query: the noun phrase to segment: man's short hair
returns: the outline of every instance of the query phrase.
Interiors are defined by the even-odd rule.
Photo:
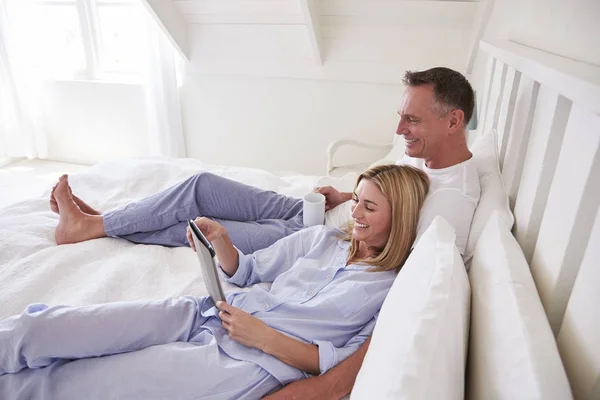
[[[408,86],[418,86],[431,84],[433,87],[435,99],[441,107],[440,114],[445,115],[450,111],[454,109],[459,109],[463,111],[464,115],[464,126],[468,124],[472,116],[474,108],[475,100],[474,92],[470,83],[461,73],[445,67],[437,67],[422,71],[406,71],[404,76],[403,83]]]

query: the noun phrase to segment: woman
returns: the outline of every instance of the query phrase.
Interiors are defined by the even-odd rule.
[[[272,281],[269,291],[257,284],[248,292],[228,293],[227,303],[213,304],[210,298],[187,297],[162,301],[126,302],[80,307],[48,307],[44,305],[30,305],[23,314],[0,321],[0,398],[46,398],[50,399],[165,398],[257,398],[291,381],[328,370],[357,349],[372,332],[377,314],[398,271],[408,256],[417,229],[418,213],[428,190],[428,178],[422,171],[406,166],[385,165],[369,169],[359,177],[354,191],[353,222],[343,233],[320,226],[302,230],[250,255],[244,255],[233,246],[225,228],[211,220],[200,218],[196,223],[213,245],[228,280],[240,286]]]

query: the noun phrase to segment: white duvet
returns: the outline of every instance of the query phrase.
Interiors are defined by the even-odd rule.
[[[120,239],[104,238],[76,244],[57,246],[54,240],[54,230],[58,222],[58,216],[50,211],[48,204],[49,187],[43,197],[35,198],[0,209],[0,318],[19,313],[29,304],[34,303],[80,305],[125,300],[173,297],[184,295],[202,296],[206,294],[196,256],[190,248],[169,248],[151,245],[136,245]],[[97,165],[70,177],[70,182],[76,194],[102,212],[158,192],[200,171],[207,171],[265,189],[273,190],[290,196],[301,197],[315,186],[333,184],[341,190],[351,190],[356,176],[348,176],[339,180],[286,173],[274,174],[255,169],[205,165],[194,159],[136,159],[110,162]]]

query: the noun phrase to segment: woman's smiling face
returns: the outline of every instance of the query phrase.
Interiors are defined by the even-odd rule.
[[[377,185],[367,179],[362,179],[357,186],[353,194],[352,215],[355,223],[352,234],[353,238],[360,242],[361,247],[366,245],[366,248],[376,248],[380,249],[384,248],[390,235],[392,218],[391,205],[389,201],[380,190]]]

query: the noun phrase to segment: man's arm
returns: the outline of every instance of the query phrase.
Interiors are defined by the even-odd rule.
[[[355,353],[351,355],[339,364],[322,375],[293,382],[282,389],[266,397],[265,400],[297,400],[338,399],[350,393],[351,391],[369,346],[370,338],[368,338]]]
[[[352,193],[348,192],[340,192],[331,186],[326,186],[324,187],[319,187],[315,189],[315,192],[320,193],[324,195],[326,199],[326,210],[330,210],[347,201],[352,199]]]

